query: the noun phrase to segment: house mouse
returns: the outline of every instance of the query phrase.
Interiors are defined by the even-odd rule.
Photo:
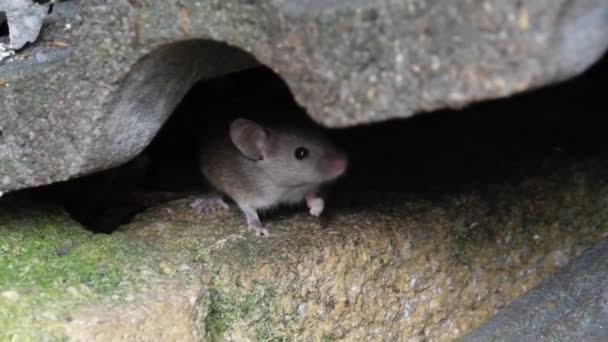
[[[263,124],[243,118],[236,118],[219,129],[210,130],[202,140],[200,150],[200,170],[215,191],[201,196],[190,205],[200,213],[228,207],[223,199],[223,195],[229,196],[239,207],[245,215],[248,228],[258,235],[269,236],[268,230],[263,227],[257,212],[270,209],[282,204],[295,204],[306,201],[310,214],[318,217],[324,209],[324,201],[319,192],[320,186],[341,176],[347,168],[347,158],[345,154],[330,143],[321,130],[310,124]]]

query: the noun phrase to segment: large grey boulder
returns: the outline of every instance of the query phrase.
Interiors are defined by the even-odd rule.
[[[0,65],[0,193],[54,182],[118,165],[134,157],[148,144],[187,91],[196,82],[262,63],[279,73],[312,118],[327,126],[346,126],[398,117],[407,117],[416,112],[463,105],[479,100],[505,96],[577,75],[599,58],[608,46],[608,2],[601,0],[498,0],[459,2],[444,0],[363,1],[277,0],[267,1],[219,0],[121,1],[74,0],[56,3],[54,12],[46,20],[40,40]]]
[[[421,194],[408,192],[400,185],[388,190],[369,184],[344,187],[321,220],[301,211],[265,220],[274,237],[262,240],[244,229],[242,215],[235,206],[212,217],[200,218],[189,206],[190,200],[179,200],[146,210],[114,234],[91,234],[60,209],[16,199],[24,194],[8,194],[0,202],[0,341],[453,341],[485,321],[501,308],[608,235],[608,161],[566,161],[558,159],[532,163],[526,162],[506,166],[508,177],[495,177],[486,187],[468,183],[463,191]],[[515,300],[518,328],[524,333],[535,325],[550,329],[547,340],[570,341],[559,336],[580,336],[582,341],[594,341],[590,335],[605,337],[598,323],[605,322],[606,286],[606,241],[564,270],[565,274],[532,292],[534,300]],[[499,325],[497,332],[480,341],[498,341],[505,329]],[[578,334],[561,334],[566,328]],[[516,342],[539,339],[513,338]]]

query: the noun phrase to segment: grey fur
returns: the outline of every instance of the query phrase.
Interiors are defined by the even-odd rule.
[[[300,125],[279,125],[273,126],[261,125],[245,119],[235,119],[228,128],[214,130],[217,134],[210,134],[202,140],[200,152],[200,168],[207,181],[218,191],[232,198],[246,215],[248,227],[260,235],[268,235],[268,231],[261,226],[257,212],[275,207],[281,204],[295,204],[306,200],[312,215],[317,216],[322,212],[324,203],[318,192],[319,188],[322,184],[333,180],[343,174],[347,163],[345,154],[332,145],[319,129],[312,126]],[[305,147],[309,152],[306,158],[299,160],[295,157],[295,150],[299,147]]]

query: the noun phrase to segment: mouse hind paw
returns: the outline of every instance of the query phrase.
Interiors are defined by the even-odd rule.
[[[248,229],[254,232],[257,236],[266,237],[270,237],[270,235],[269,231],[261,226],[257,225],[250,225],[252,224],[248,225]]]
[[[198,214],[211,214],[223,209],[227,209],[229,208],[227,204],[223,199],[223,197],[219,194],[205,194],[207,195],[202,195],[196,198],[190,205]]]

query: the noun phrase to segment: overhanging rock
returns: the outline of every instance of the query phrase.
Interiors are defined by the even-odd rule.
[[[483,2],[454,2],[446,0],[360,1],[281,0],[263,1],[225,0],[117,1],[109,3],[101,0],[79,1],[56,2],[55,10],[46,20],[40,39],[0,66],[0,192],[46,184],[118,165],[137,155],[150,141],[190,87],[196,82],[262,63],[272,68],[285,79],[297,99],[320,124],[336,127],[409,116],[416,112],[463,105],[480,100],[504,96],[571,77],[583,71],[601,56],[608,46],[608,2],[601,0],[491,0]]]

